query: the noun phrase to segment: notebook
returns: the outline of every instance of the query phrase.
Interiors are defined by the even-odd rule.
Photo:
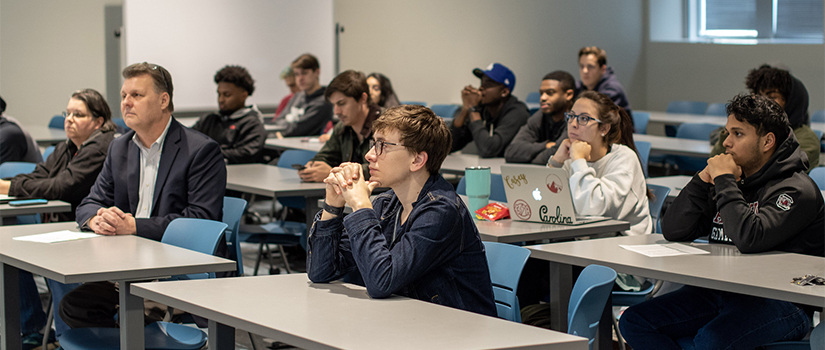
[[[511,218],[515,220],[564,225],[578,225],[607,220],[609,217],[595,216],[576,216],[569,187],[569,178],[565,169],[517,165],[502,165],[501,170]]]

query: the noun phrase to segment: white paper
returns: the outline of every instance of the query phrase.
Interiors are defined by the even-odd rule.
[[[59,231],[25,236],[13,237],[14,240],[35,242],[42,243],[51,243],[96,237],[98,236],[97,234],[85,232],[79,232],[67,230]]]
[[[10,195],[0,194],[0,200],[12,200],[16,197],[8,196]]]
[[[649,257],[662,257],[667,256],[688,255],[709,254],[709,252],[704,250],[692,247],[679,243],[670,243],[666,244],[633,245],[620,245],[622,248],[645,255]]]

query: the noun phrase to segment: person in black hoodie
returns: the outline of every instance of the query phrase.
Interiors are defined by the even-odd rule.
[[[580,80],[577,84],[577,93],[590,90],[599,92],[608,96],[615,104],[624,109],[628,114],[632,116],[630,104],[623,87],[616,76],[612,68],[607,65],[607,60],[606,51],[596,46],[582,47],[578,53],[578,63]]]
[[[825,257],[825,204],[815,183],[806,173],[806,157],[800,148],[781,106],[765,96],[755,95],[740,95],[731,100],[727,109],[729,116],[725,129],[731,134],[724,143],[726,153],[710,158],[707,167],[692,178],[672,204],[662,220],[663,235],[669,241],[689,241],[708,234],[711,243],[733,244],[743,253],[781,251]],[[696,349],[751,349],[771,342],[802,339],[811,327],[812,311],[789,302],[691,286],[686,286],[678,290],[631,307],[622,314],[620,325],[621,332],[634,349],[679,349],[676,339],[691,338]]]
[[[246,100],[254,91],[254,81],[246,69],[239,66],[226,66],[216,73],[214,80],[218,86],[217,91],[218,95],[219,111],[205,115],[192,126],[192,128],[205,134],[219,143],[221,147],[221,151],[227,164],[260,163],[266,136],[266,131],[263,125],[261,113],[254,105],[246,106]]]
[[[819,165],[820,151],[820,141],[810,126],[810,118],[808,114],[809,98],[807,90],[802,82],[785,70],[767,65],[763,65],[758,68],[751,70],[746,79],[746,85],[751,93],[766,96],[778,103],[785,111],[794,134],[808,159],[808,171]],[[723,131],[711,151],[711,156],[724,153],[725,149],[723,143],[728,134]]]
[[[462,150],[469,142],[474,142],[480,156],[485,158],[496,157],[503,157],[506,148],[515,136],[519,129],[529,119],[529,112],[525,104],[512,95],[515,84],[515,77],[512,71],[504,65],[497,63],[493,63],[484,70],[477,68],[473,70],[473,74],[482,80],[479,89],[468,85],[462,91],[462,108],[450,127],[453,138],[451,151]]]

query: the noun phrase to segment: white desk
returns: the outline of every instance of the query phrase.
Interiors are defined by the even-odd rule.
[[[13,240],[13,237],[70,229],[76,231],[76,222],[8,226],[0,227],[0,283],[0,317],[4,321],[0,331],[1,342],[0,349],[17,349],[21,348],[20,337],[19,290],[18,269],[26,270],[63,283],[77,283],[99,281],[118,281],[120,285],[120,301],[121,347],[125,349],[143,349],[143,300],[128,293],[134,280],[149,280],[172,275],[210,272],[233,271],[236,267],[235,262],[135,236],[103,236],[86,239],[47,244]]]
[[[529,246],[531,257],[549,261],[553,329],[566,329],[566,311],[572,286],[571,265],[582,266],[598,264],[610,267],[620,272],[678,283],[816,306],[825,306],[825,286],[798,286],[791,283],[792,278],[808,274],[825,275],[825,258],[806,255],[780,252],[771,252],[756,254],[741,254],[734,245],[715,244],[693,245],[711,253],[706,255],[688,255],[652,258],[621,248],[618,244],[650,244],[667,242],[662,235],[628,236]]]
[[[505,158],[482,158],[474,154],[464,154],[460,151],[449,154],[445,159],[441,167],[441,173],[445,174],[464,175],[465,168],[470,167],[475,167],[479,166],[491,168],[491,173],[496,174],[501,174],[500,166],[507,164]],[[521,165],[544,167],[542,165],[520,164]]]
[[[520,348],[587,349],[586,339],[562,333],[525,325],[412,299],[396,296],[385,299],[370,299],[363,287],[345,283],[315,284],[310,282],[305,274],[281,275],[133,284],[132,293],[209,319],[209,343],[211,349],[234,349],[235,327],[302,348],[315,349],[512,349]],[[243,291],[243,298],[239,298],[239,291]]]
[[[54,213],[67,212],[71,211],[71,205],[67,202],[56,200],[49,200],[47,204],[43,204],[23,206],[15,207],[8,204],[0,204],[0,218],[5,217],[9,217],[21,215],[25,215],[49,213]]]
[[[663,186],[670,188],[670,193],[669,191],[668,197],[673,198],[677,197],[682,189],[688,184],[692,177],[693,176],[681,175],[672,176],[652,177],[646,179],[646,183],[651,184]]]
[[[670,113],[659,111],[639,111],[642,112],[650,113],[650,123],[660,124],[669,125],[679,125],[686,122],[695,123],[704,123],[713,124],[721,126],[725,126],[727,121],[727,117],[698,114],[692,114]],[[825,123],[815,123],[811,123],[811,128],[815,130],[825,131]],[[651,128],[649,123],[648,129],[654,133],[664,135],[664,129]]]
[[[709,157],[711,146],[707,140],[696,140],[661,136],[642,134],[633,134],[634,141],[645,141],[651,143],[651,153],[658,154],[679,155],[697,157]]]
[[[21,127],[29,133],[38,145],[47,147],[67,140],[66,132],[62,129],[58,129],[50,128],[44,125],[22,125]]]
[[[307,224],[311,225],[313,218],[319,208],[317,204],[319,198],[323,198],[325,194],[325,183],[318,183],[302,182],[296,169],[284,168],[262,164],[239,164],[237,165],[227,165],[227,189],[274,198],[281,196],[302,196],[306,198],[306,208],[305,208]]]
[[[474,219],[482,240],[505,243],[510,243],[532,241],[536,241],[546,239],[554,240],[590,236],[596,236],[628,230],[630,226],[628,222],[613,220],[609,220],[579,225],[557,225],[518,221],[510,219],[499,220],[494,222]]]
[[[274,138],[268,138],[265,143],[265,149],[282,150],[288,150],[292,149],[307,150],[317,152],[323,147],[324,143],[318,141],[318,137],[287,137],[282,139]]]

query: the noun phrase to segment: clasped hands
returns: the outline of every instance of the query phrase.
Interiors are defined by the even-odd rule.
[[[347,162],[331,169],[330,173],[323,181],[326,185],[326,196],[325,200],[328,205],[336,207],[343,207],[345,204],[350,206],[355,211],[365,208],[372,208],[370,197],[371,193],[379,184],[373,181],[366,181],[363,172],[362,164]]]
[[[89,222],[89,226],[95,233],[103,235],[128,235],[136,233],[135,219],[132,214],[123,212],[123,211],[116,207],[112,207],[108,208],[100,208],[97,213]]]
[[[708,159],[707,163],[708,165],[699,173],[700,179],[707,183],[714,184],[714,179],[718,176],[726,174],[731,174],[735,176],[736,181],[740,181],[742,174],[742,170],[740,166],[736,164],[733,158],[730,154],[720,154]]]
[[[559,163],[563,163],[568,159],[576,160],[581,159],[590,160],[591,146],[590,144],[584,141],[577,140],[571,141],[569,138],[562,141],[553,157],[553,160]]]

